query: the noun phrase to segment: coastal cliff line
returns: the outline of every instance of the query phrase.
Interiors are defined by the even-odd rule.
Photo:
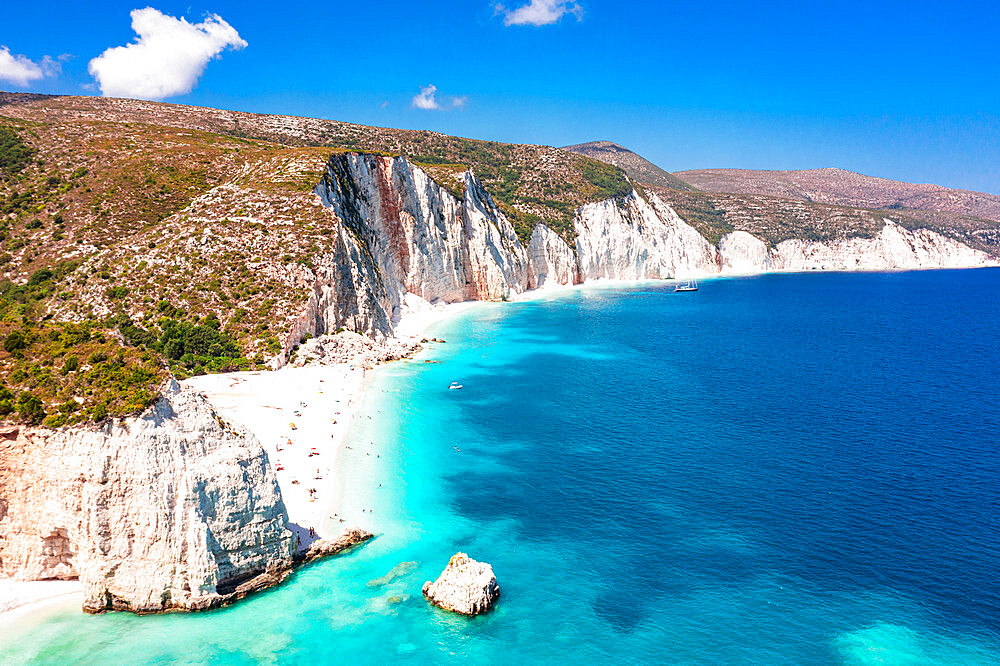
[[[324,284],[318,290],[359,295],[348,310],[366,313],[359,332],[389,336],[404,313],[415,304],[506,299],[533,289],[601,280],[682,279],[715,275],[818,270],[881,270],[996,266],[998,258],[928,229],[909,230],[887,217],[877,235],[829,241],[787,240],[770,247],[762,239],[743,231],[731,231],[712,244],[655,193],[634,191],[624,197],[583,205],[574,214],[574,238],[569,242],[543,223],[536,224],[525,247],[518,239],[513,226],[471,170],[462,174],[462,197],[458,197],[405,158],[365,154],[342,154],[333,156],[316,191],[325,206],[333,209],[364,268],[350,271],[351,281],[348,285]],[[306,332],[315,335],[331,331],[331,323],[350,325],[349,318],[312,306],[306,311],[312,321]]]
[[[521,179],[527,184],[574,174],[576,191],[559,201],[521,194],[494,194],[501,175],[480,175],[468,165],[417,161],[397,152],[301,147],[309,135],[295,135],[297,149],[214,134],[212,143],[160,126],[152,139],[203,151],[218,174],[187,179],[183,203],[163,210],[154,224],[143,218],[116,243],[82,239],[103,220],[131,212],[77,202],[80,240],[68,239],[69,208],[57,214],[51,188],[11,195],[9,207],[39,196],[31,211],[52,204],[50,244],[66,274],[40,268],[23,281],[50,286],[38,299],[39,321],[24,321],[25,331],[53,318],[66,324],[66,337],[116,348],[116,368],[127,363],[126,352],[177,376],[224,369],[277,370],[315,360],[339,346],[325,338],[345,331],[365,336],[373,363],[405,356],[416,342],[394,340],[405,317],[441,304],[509,300],[530,291],[604,280],[682,279],[776,271],[921,269],[996,266],[997,256],[950,236],[876,210],[877,226],[826,238],[764,238],[736,228],[713,236],[661,192],[547,147],[521,147],[511,154],[536,169]],[[84,423],[81,406],[93,397],[92,387],[50,399],[49,415],[78,418],[48,427],[37,424],[6,425],[0,431],[0,577],[19,580],[80,579],[84,592],[83,609],[147,612],[209,608],[281,579],[302,557],[272,461],[258,438],[241,424],[226,421],[208,400],[170,377],[143,409],[109,418],[105,405],[86,403],[94,422]],[[89,163],[60,176],[36,180],[77,194],[113,185],[88,181],[101,164]],[[107,349],[87,348],[87,356],[67,356],[55,378],[69,380],[108,359]],[[394,131],[363,128],[371,142],[404,145]],[[472,156],[471,140],[420,136]],[[133,121],[145,122],[159,107],[127,101]],[[292,119],[263,133],[272,139],[300,129]],[[106,109],[101,132],[123,132],[119,118]],[[319,550],[330,553],[364,537],[349,530],[344,540]],[[185,347],[187,334],[209,341],[198,351]],[[31,118],[30,101],[4,110]],[[221,120],[205,116],[203,131],[216,131]],[[18,266],[35,257],[19,245]],[[348,367],[354,357],[340,350],[336,362]],[[25,223],[25,234],[42,234],[41,226]],[[224,327],[242,336],[242,351]],[[46,130],[55,133],[74,126],[53,124]],[[228,141],[227,152],[207,153]],[[61,336],[55,328],[40,343]],[[65,112],[47,107],[45,118]],[[146,196],[141,182],[133,194]],[[123,177],[113,187],[131,186]],[[79,132],[89,141],[94,129]]]

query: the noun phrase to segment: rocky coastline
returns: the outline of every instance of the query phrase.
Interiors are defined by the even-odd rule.
[[[879,270],[995,266],[998,258],[927,229],[906,229],[889,218],[875,237],[824,241],[788,240],[771,247],[748,232],[734,231],[711,243],[652,192],[585,205],[576,211],[572,241],[539,223],[525,246],[519,240],[513,226],[471,170],[462,175],[464,194],[460,199],[404,157],[346,153],[330,157],[323,179],[315,188],[317,203],[329,208],[340,222],[336,245],[307,277],[313,289],[270,366],[357,365],[362,369],[411,354],[419,342],[395,339],[405,317],[450,303],[510,300],[532,290],[607,280],[669,279],[775,271],[834,270]],[[57,429],[10,427],[0,432],[0,576],[18,580],[80,579],[85,611],[127,610],[139,613],[212,608],[281,581],[300,560],[284,499],[267,446],[238,420],[227,420],[200,392],[170,380],[158,402],[141,415],[91,426]]]

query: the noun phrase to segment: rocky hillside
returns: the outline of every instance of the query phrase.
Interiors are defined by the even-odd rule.
[[[113,98],[37,95],[0,92],[0,116],[42,123],[47,127],[84,122],[128,123],[135,131],[138,125],[185,128],[272,146],[330,147],[406,156],[419,165],[427,165],[429,171],[460,195],[461,189],[451,175],[471,168],[486,185],[513,224],[522,241],[526,243],[535,224],[543,222],[571,241],[573,233],[572,217],[577,206],[590,202],[627,195],[631,188],[619,169],[553,147],[472,140],[426,131],[399,130],[302,117],[268,115]]]
[[[690,191],[695,189],[692,185],[661,168],[637,154],[615,143],[608,141],[594,141],[565,147],[563,150],[587,156],[618,167],[624,171],[631,179],[640,183],[685,191]]]
[[[789,171],[764,171],[733,169],[713,169],[679,172],[678,176],[702,190],[712,192],[764,195],[825,204],[871,209],[935,212],[1000,222],[1000,196],[927,184],[914,184],[873,177],[835,168]]]
[[[153,403],[166,377],[283,365],[308,338],[344,328],[376,337],[391,335],[399,317],[420,303],[504,298],[539,286],[605,278],[661,278],[739,270],[775,270],[806,266],[846,269],[984,265],[1000,246],[997,223],[950,214],[868,210],[760,195],[715,194],[647,184],[635,191],[621,168],[561,149],[476,141],[431,133],[377,128],[314,119],[261,115],[117,99],[0,94],[0,418],[57,427],[134,414]]]

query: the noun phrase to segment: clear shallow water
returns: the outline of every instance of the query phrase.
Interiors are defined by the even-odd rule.
[[[375,478],[371,506],[348,506],[348,513],[378,522],[380,536],[360,551],[301,570],[291,583],[228,609],[207,614],[154,617],[57,615],[38,626],[0,629],[0,661],[285,663],[304,659],[428,663],[654,661],[680,663],[997,663],[1000,659],[1000,462],[996,435],[1000,420],[1000,296],[1000,270],[782,275],[705,282],[697,294],[675,295],[658,285],[572,290],[541,300],[475,308],[433,331],[448,340],[415,360],[379,370],[352,432],[347,475]],[[495,611],[470,621],[431,608],[420,596],[420,584],[435,576],[457,549],[493,563],[504,594]],[[380,587],[365,584],[410,560],[414,571]],[[466,385],[462,391],[446,390],[453,379]]]

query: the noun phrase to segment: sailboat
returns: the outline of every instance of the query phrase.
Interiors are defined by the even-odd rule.
[[[678,283],[675,287],[674,292],[691,292],[698,291],[698,286],[697,282],[693,280],[686,281],[688,282]]]

